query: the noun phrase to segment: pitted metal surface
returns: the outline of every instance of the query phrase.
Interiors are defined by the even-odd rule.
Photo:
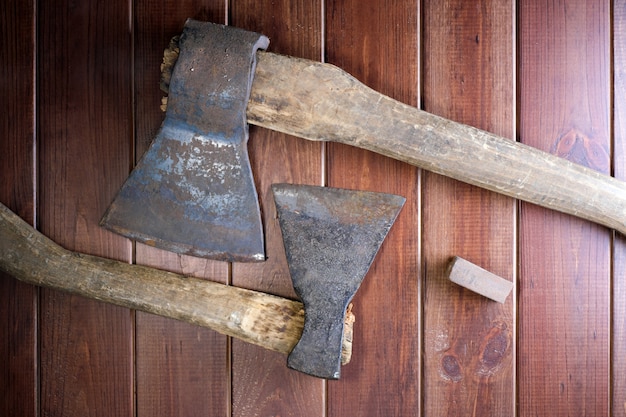
[[[272,186],[290,272],[294,287],[305,306],[305,322],[302,337],[288,357],[288,367],[322,378],[337,379],[340,375],[340,361],[345,312],[348,304],[355,294],[371,265],[381,245],[405,201],[404,197],[380,193],[301,185],[277,184]]]
[[[263,231],[258,200],[247,152],[248,128],[246,120],[246,109],[254,72],[256,50],[268,48],[269,40],[264,36],[251,32],[216,24],[188,20],[180,40],[180,54],[171,79],[166,117],[157,136],[114,200],[101,222],[104,227],[133,239],[174,252],[227,261],[261,261],[265,259]]]

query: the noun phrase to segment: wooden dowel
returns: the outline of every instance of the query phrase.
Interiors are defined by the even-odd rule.
[[[448,276],[449,280],[472,291],[503,304],[513,288],[513,283],[490,272],[458,256],[453,258],[448,267]]]

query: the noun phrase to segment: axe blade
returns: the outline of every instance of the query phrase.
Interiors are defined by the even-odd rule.
[[[388,232],[405,202],[405,197],[381,193],[302,185],[276,184],[272,186],[287,259],[294,288],[304,305],[305,321],[302,336],[288,357],[288,367],[322,378],[339,379],[342,340],[346,308],[363,280]]]
[[[268,48],[269,40],[262,35],[221,25],[209,25],[188,19],[180,40],[180,54],[170,83],[167,114],[159,132],[148,150],[121,189],[101,221],[102,226],[130,238],[174,252],[227,261],[261,261],[265,260],[263,231],[258,200],[247,152],[248,127],[245,113],[255,67],[256,50]]]

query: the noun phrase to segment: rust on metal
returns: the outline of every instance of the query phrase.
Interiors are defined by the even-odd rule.
[[[157,136],[114,200],[101,222],[104,227],[133,239],[178,253],[229,261],[261,261],[265,260],[263,232],[257,195],[247,153],[248,127],[246,121],[246,108],[255,67],[256,50],[267,48],[269,41],[265,36],[234,28],[188,20],[180,40],[180,53],[171,79],[166,117]]]
[[[288,357],[288,366],[308,374],[328,379],[339,379],[344,321],[347,306],[359,287],[405,201],[403,197],[389,194],[302,185],[276,184],[272,187],[288,263],[293,285],[305,308],[305,322],[301,339]]]

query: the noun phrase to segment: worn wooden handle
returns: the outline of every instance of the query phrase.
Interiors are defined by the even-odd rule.
[[[473,127],[455,122],[398,102],[367,87],[337,67],[327,64],[269,53],[259,52],[247,115],[249,123],[312,140],[338,142],[366,149],[471,184],[502,194],[592,221],[626,234],[626,183],[542,151]]]
[[[302,303],[271,295],[224,285],[143,266],[134,265],[94,256],[69,251],[61,247],[37,231],[0,203],[0,269],[20,280],[34,285],[43,286],[118,305],[183,321],[210,328],[220,333],[275,351],[287,354],[293,349],[301,335],[304,322],[304,312]],[[344,337],[342,363],[348,363],[351,355],[353,314],[349,313],[347,321],[349,329]]]

